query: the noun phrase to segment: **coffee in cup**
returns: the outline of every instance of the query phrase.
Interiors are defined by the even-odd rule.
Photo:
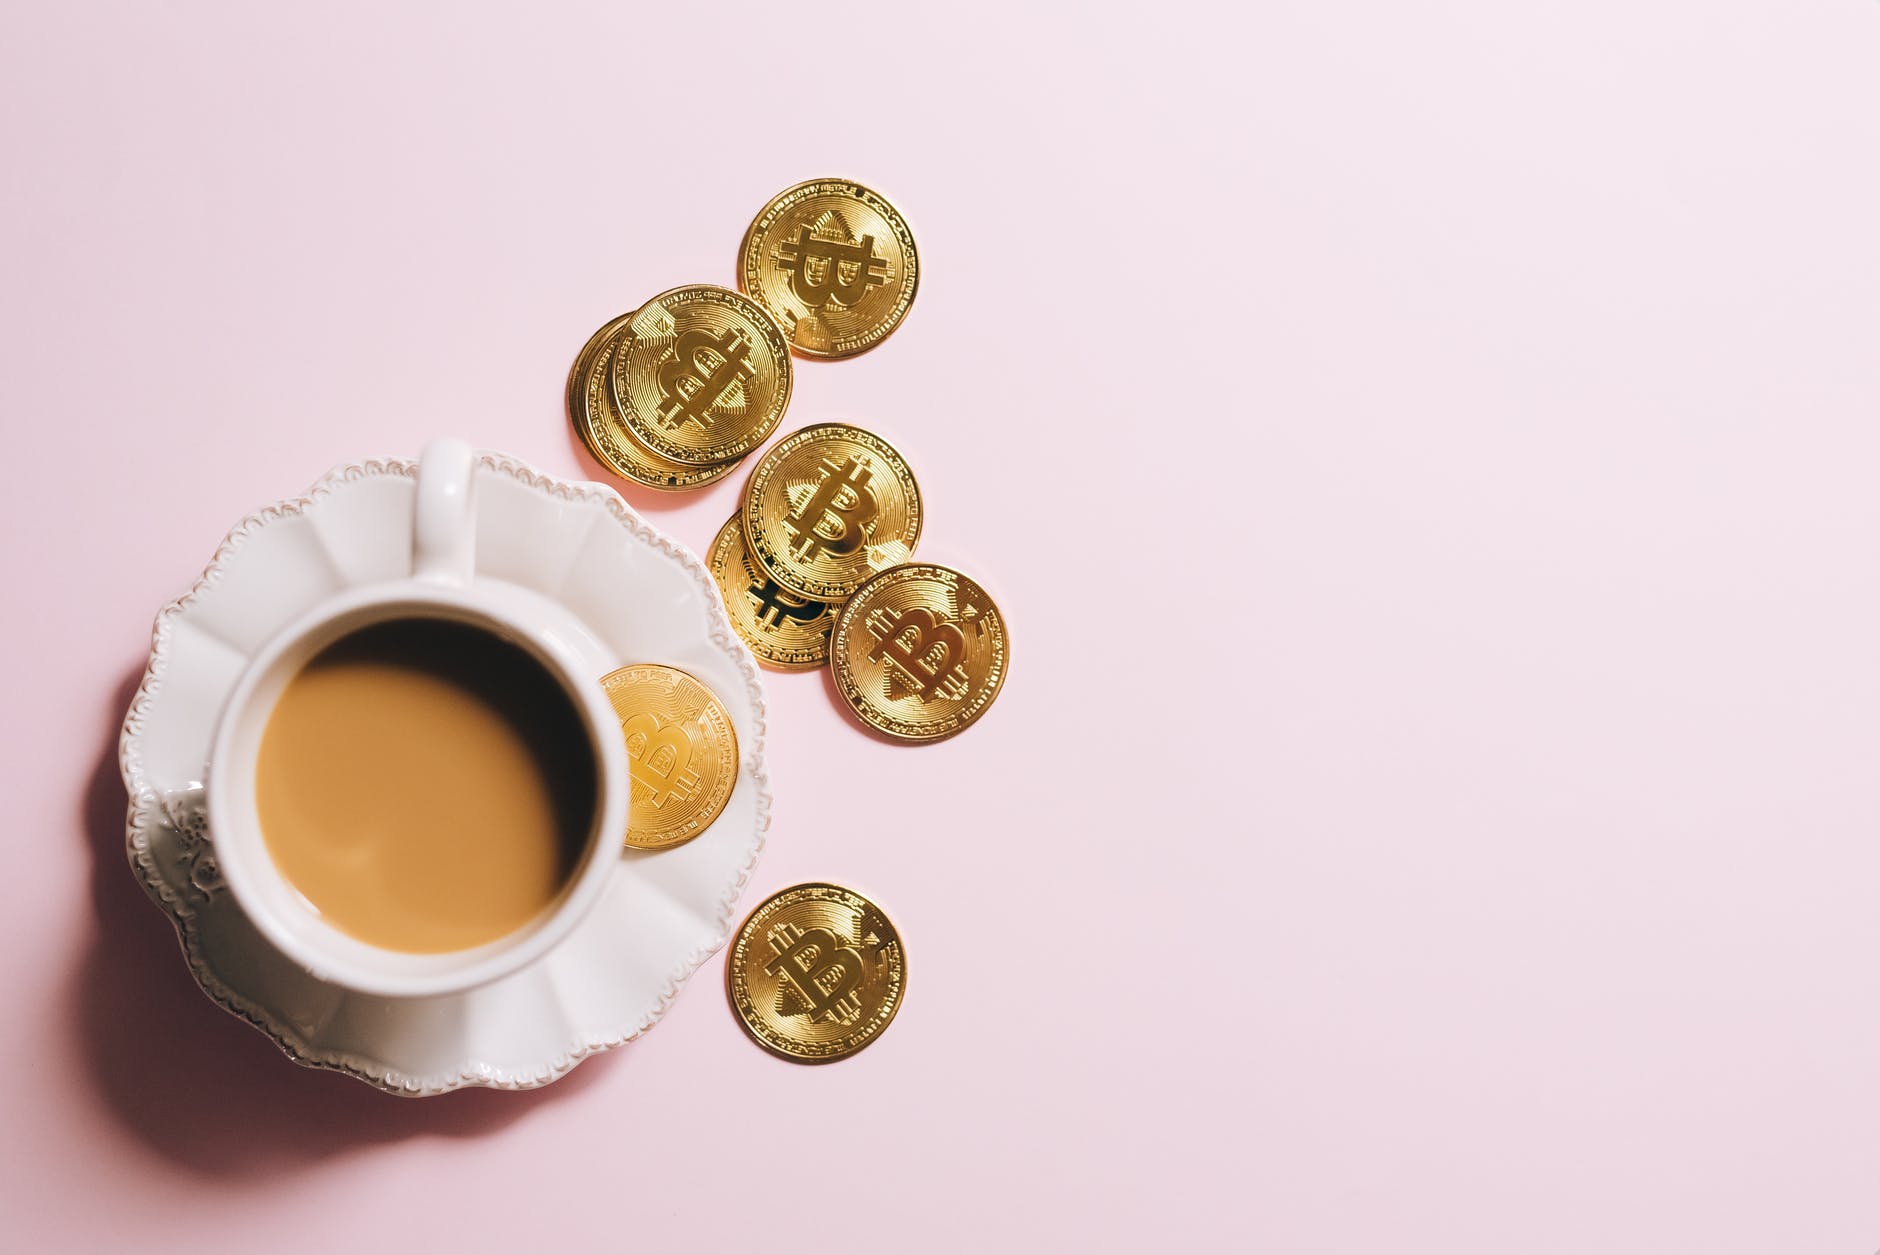
[[[558,904],[581,859],[594,819],[598,775],[581,715],[553,675],[530,653],[480,626],[434,618],[402,618],[366,625],[336,640],[307,661],[279,692],[262,734],[255,766],[256,806],[265,847],[280,873],[326,922],[370,946],[411,953],[440,953],[488,944],[525,926]]]

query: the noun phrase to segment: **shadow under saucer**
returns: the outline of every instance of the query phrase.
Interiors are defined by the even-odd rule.
[[[114,689],[96,769],[80,802],[82,829],[92,857],[91,897],[97,925],[69,978],[67,1022],[104,1106],[140,1141],[183,1168],[209,1176],[254,1177],[317,1162],[358,1147],[426,1136],[470,1137],[498,1131],[536,1109],[589,1087],[609,1065],[591,1058],[550,1086],[521,1093],[472,1088],[425,1099],[402,1099],[382,1092],[345,1075],[295,1064],[271,1039],[209,1001],[192,979],[172,924],[145,894],[124,856],[127,800],[116,761],[119,725],[142,677],[141,666]]]

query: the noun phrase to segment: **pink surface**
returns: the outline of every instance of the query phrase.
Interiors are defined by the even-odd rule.
[[[288,1250],[519,1249],[540,1232],[614,1250],[1212,1249],[1459,1252],[1870,1251],[1880,1244],[1880,841],[1880,352],[1880,6],[1848,2],[1276,3],[1060,17],[952,10],[932,24],[843,6],[386,11],[12,5],[0,19],[0,418],[5,422],[5,795],[12,809],[0,1054],[0,1199],[17,1249],[194,1250],[206,1237]],[[303,1072],[195,993],[165,922],[123,869],[114,737],[156,606],[188,585],[232,520],[356,455],[411,454],[441,431],[589,476],[560,409],[569,358],[600,322],[672,283],[731,280],[739,234],[768,194],[826,172],[862,178],[904,207],[922,244],[922,291],[902,331],[863,359],[802,366],[788,424],[857,419],[908,450],[932,508],[923,553],[974,572],[1001,601],[1015,634],[1012,682],[987,720],[954,743],[902,751],[854,731],[816,675],[771,679],[777,819],[749,896],[823,877],[877,894],[911,948],[906,1011],[875,1049],[823,1070],[775,1062],[740,1035],[710,964],[653,1034],[543,1092],[398,1103],[340,1076]],[[675,500],[628,492],[661,527],[702,548],[735,500],[731,482]]]

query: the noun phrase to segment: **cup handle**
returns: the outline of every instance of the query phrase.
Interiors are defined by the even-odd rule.
[[[437,438],[426,446],[420,458],[414,517],[413,568],[416,579],[438,584],[463,585],[469,583],[475,566],[475,450],[466,442],[451,438]]]

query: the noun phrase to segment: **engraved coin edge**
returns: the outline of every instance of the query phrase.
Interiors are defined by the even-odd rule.
[[[680,492],[708,486],[727,477],[735,469],[739,458],[712,466],[698,467],[669,462],[641,445],[622,421],[618,433],[626,438],[623,451],[646,459],[644,468],[615,455],[605,445],[622,443],[610,431],[606,442],[596,433],[596,419],[591,402],[595,387],[594,372],[611,373],[611,356],[623,335],[630,330],[630,321],[639,313],[637,309],[609,320],[590,340],[574,363],[581,380],[571,370],[569,411],[579,437],[593,459],[615,477],[661,492]],[[607,378],[598,382],[607,403],[613,403]]]
[[[747,227],[739,247],[737,277],[739,289],[765,309],[782,329],[781,317],[765,305],[759,294],[746,289],[751,243],[766,218],[779,211],[783,202],[799,191],[837,185],[837,194],[862,193],[850,197],[864,203],[871,198],[887,211],[883,216],[895,226],[897,239],[901,244],[910,277],[894,314],[878,326],[872,339],[846,349],[817,350],[799,346],[786,335],[785,341],[792,353],[813,360],[844,360],[872,351],[898,330],[910,311],[918,290],[920,271],[918,251],[911,225],[899,208],[883,194],[854,180],[839,178],[819,178],[800,182],[784,189],[767,201]]]
[[[771,418],[726,448],[737,447],[735,452],[702,453],[660,445],[657,436],[641,430],[643,419],[636,426],[636,413],[622,398],[622,368],[616,364],[609,367],[608,387],[622,424],[640,445],[664,460],[701,468],[732,465],[763,444],[780,428],[794,391],[794,367],[789,350],[789,341],[772,313],[761,302],[737,289],[706,283],[692,283],[670,288],[649,298],[628,317],[635,318],[657,302],[684,294],[707,294],[706,298],[733,307],[748,306],[754,323],[765,336],[778,363],[778,397]],[[616,353],[614,363],[624,360]]]
[[[885,447],[892,456],[889,460],[905,474],[911,491],[907,494],[913,526],[911,537],[905,542],[910,560],[916,552],[926,524],[926,511],[924,497],[912,464],[896,445],[871,430],[840,421],[825,421],[798,428],[773,445],[753,466],[740,499],[739,513],[744,522],[746,541],[757,563],[783,587],[798,597],[839,605],[870,579],[893,566],[871,571],[846,589],[833,585],[822,591],[809,590],[787,579],[766,557],[766,546],[759,544],[752,529],[755,516],[759,513],[757,498],[761,492],[759,479],[773,474],[776,464],[796,450],[786,447],[813,432],[832,430],[859,433],[867,439],[858,442],[866,445],[871,440]],[[811,443],[810,439],[801,439],[799,445]],[[880,449],[870,449],[879,456]]]
[[[878,1040],[897,1018],[907,993],[909,969],[906,942],[892,916],[878,901],[853,889],[828,882],[802,882],[774,892],[755,905],[740,922],[726,948],[726,993],[735,1017],[753,1042],[776,1058],[807,1065],[822,1065],[854,1056]],[[899,992],[883,1021],[856,1044],[842,1043],[840,1047],[825,1054],[798,1054],[785,1048],[786,1043],[773,1043],[757,1027],[748,985],[739,986],[738,977],[743,971],[750,924],[772,903],[785,896],[813,890],[827,890],[855,899],[872,908],[893,932],[899,963]]]
[[[704,711],[715,706],[723,722],[729,761],[723,776],[725,783],[724,794],[713,810],[709,805],[700,809],[689,821],[693,829],[680,835],[657,840],[635,841],[629,806],[629,827],[622,839],[625,850],[653,851],[677,848],[704,834],[725,812],[736,789],[743,760],[735,723],[717,692],[690,672],[670,664],[646,662],[625,664],[602,677],[601,684],[612,705],[612,691],[607,688],[608,681],[629,671],[651,669],[674,673],[696,685],[709,699]],[[700,823],[699,816],[711,811],[709,818]]]
[[[745,633],[736,614],[731,611],[728,594],[719,576],[719,549],[727,545],[727,534],[734,539],[749,553],[741,509],[726,520],[715,534],[706,554],[705,562],[721,595],[727,602],[727,616],[735,632],[761,664],[780,671],[798,673],[816,670],[827,665],[829,636],[825,634],[821,656],[804,659],[777,656],[769,642],[754,639]],[[752,553],[752,560],[767,574],[771,574]],[[833,631],[835,614],[831,613],[830,635]]]
[[[970,728],[990,709],[1002,691],[1011,667],[1011,639],[1003,609],[976,579],[956,569],[936,562],[915,561],[884,569],[867,579],[839,609],[830,635],[829,664],[836,689],[857,719],[868,727],[896,741],[908,744],[929,744],[952,738]],[[859,684],[845,661],[839,641],[846,639],[845,627],[853,620],[865,618],[863,611],[850,612],[850,608],[864,603],[863,593],[872,585],[892,575],[904,580],[921,570],[943,572],[973,585],[981,592],[997,617],[1001,656],[1000,669],[987,688],[985,699],[968,716],[954,715],[954,722],[929,733],[903,730],[920,726],[895,719],[891,728],[887,716],[864,701]]]

